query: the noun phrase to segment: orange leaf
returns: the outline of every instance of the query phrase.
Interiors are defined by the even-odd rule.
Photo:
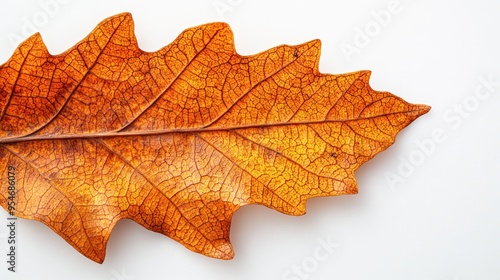
[[[214,23],[187,29],[171,44],[155,52],[146,52],[139,49],[133,31],[133,22],[130,14],[121,14],[103,21],[90,35],[63,54],[51,56],[38,33],[19,46],[10,60],[0,67],[0,168],[1,172],[0,203],[7,210],[9,202],[15,202],[14,214],[19,217],[38,220],[47,225],[84,255],[97,262],[103,262],[108,239],[115,224],[122,219],[132,219],[146,228],[173,238],[191,250],[216,258],[229,259],[234,255],[229,239],[231,217],[239,207],[249,204],[260,204],[290,215],[304,215],[306,200],[312,197],[358,193],[353,172],[362,164],[392,144],[397,133],[415,119],[429,110],[428,106],[410,104],[390,93],[373,91],[368,84],[370,72],[364,71],[340,75],[321,74],[318,70],[320,41],[316,40],[296,46],[282,45],[252,56],[241,56],[235,52],[231,29],[225,23]],[[15,175],[15,196],[9,196],[8,175]]]

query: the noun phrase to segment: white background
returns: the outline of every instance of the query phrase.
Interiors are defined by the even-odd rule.
[[[0,63],[5,62],[15,50],[15,38],[25,38],[36,30],[40,31],[51,53],[60,53],[84,38],[102,19],[127,10],[133,14],[140,46],[145,50],[154,51],[169,43],[185,28],[213,21],[227,21],[234,31],[237,51],[241,54],[252,54],[280,44],[297,44],[317,38],[323,41],[320,71],[327,73],[340,73],[366,69],[373,70],[371,84],[374,89],[390,91],[411,102],[430,104],[433,109],[402,132],[393,146],[364,165],[356,172],[359,188],[358,195],[312,199],[307,203],[308,213],[300,217],[287,216],[261,206],[250,206],[240,209],[233,218],[231,237],[236,255],[233,261],[216,260],[192,252],[166,237],[146,230],[131,221],[121,221],[111,235],[104,264],[97,264],[82,256],[61,238],[39,222],[23,220],[18,222],[18,273],[7,272],[6,255],[6,211],[0,212],[0,279],[97,279],[116,280],[149,279],[429,279],[450,280],[475,279],[500,279],[500,83],[500,2],[492,0],[472,1],[399,0],[399,9],[381,25],[374,16],[387,8],[391,0],[327,1],[210,0],[188,1],[66,1],[45,11],[41,4],[51,0],[19,1],[0,0]],[[315,260],[314,251],[320,244],[319,239],[339,244],[324,261]],[[480,79],[498,81],[488,91]],[[430,140],[435,130],[444,134],[442,141]],[[291,272],[292,266],[301,266],[302,276]],[[426,155],[419,147],[418,142],[428,143]],[[400,176],[398,182],[388,180],[387,176]],[[346,54],[348,45],[358,53]],[[360,32],[370,34],[363,42]],[[476,88],[482,95],[475,97]]]

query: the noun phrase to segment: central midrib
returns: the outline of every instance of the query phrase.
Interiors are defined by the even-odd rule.
[[[226,127],[206,127],[184,128],[163,129],[149,130],[127,131],[120,132],[118,131],[104,132],[85,134],[72,134],[50,135],[33,135],[0,139],[0,144],[8,144],[31,141],[54,140],[84,139],[99,138],[125,137],[136,136],[146,136],[167,134],[192,133],[214,132],[221,131],[230,131],[246,129],[262,128],[266,128],[284,126],[294,126],[331,123],[342,123],[360,120],[372,119],[397,114],[410,114],[419,113],[425,110],[420,108],[412,110],[388,113],[366,117],[359,117],[350,119],[330,120],[321,120],[297,122],[254,124]]]

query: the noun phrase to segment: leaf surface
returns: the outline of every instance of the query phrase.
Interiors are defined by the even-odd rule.
[[[120,219],[131,219],[148,229],[168,236],[192,250],[215,258],[230,259],[234,255],[229,239],[231,217],[239,207],[250,204],[260,204],[290,215],[304,215],[306,200],[313,197],[358,193],[353,172],[362,164],[392,144],[398,132],[428,110],[428,106],[410,104],[390,93],[372,90],[368,83],[370,71],[363,71],[339,75],[323,74],[318,71],[320,41],[316,40],[295,46],[282,45],[255,55],[243,56],[236,53],[230,28],[225,23],[212,23],[185,30],[169,45],[155,52],[146,52],[138,48],[130,14],[120,14],[101,22],[86,38],[62,54],[51,56],[38,33],[23,42],[8,61],[0,67],[0,169],[1,173],[0,204],[8,210],[8,169],[13,166],[16,175],[15,216],[42,221],[84,255],[97,262],[103,262],[110,233]]]

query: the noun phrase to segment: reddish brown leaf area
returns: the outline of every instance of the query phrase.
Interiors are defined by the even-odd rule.
[[[84,255],[98,263],[104,260],[107,241],[114,226],[121,219],[132,219],[146,228],[173,238],[191,250],[216,258],[229,259],[234,257],[229,235],[232,214],[242,205],[261,204],[286,214],[304,215],[306,199],[314,197],[357,193],[354,171],[362,164],[392,144],[398,132],[428,110],[428,106],[410,104],[390,93],[373,91],[368,84],[370,72],[364,71],[340,75],[320,74],[318,68],[321,43],[317,40],[296,46],[282,45],[252,56],[241,56],[235,52],[231,29],[224,23],[207,24],[186,30],[171,44],[158,51],[150,53],[139,49],[133,31],[133,22],[130,14],[121,14],[103,21],[88,37],[61,55],[50,55],[38,33],[21,44],[10,60],[0,67],[0,167],[1,173],[0,204],[8,210],[8,168],[14,168],[16,177],[15,216],[38,220],[51,228]]]

